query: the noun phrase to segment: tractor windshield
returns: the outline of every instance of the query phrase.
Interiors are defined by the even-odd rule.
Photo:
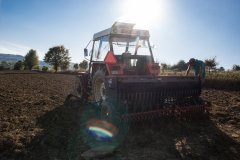
[[[150,50],[148,44],[148,40],[144,39],[140,39],[139,37],[134,37],[128,38],[130,37],[124,38],[114,37],[112,38],[112,42],[113,50],[115,55],[119,55],[123,53],[130,53],[132,55],[150,55]]]
[[[93,54],[93,60],[99,61],[103,61],[107,53],[112,49],[114,54],[117,55],[122,55],[123,53],[127,53],[133,55],[140,55],[151,56],[151,49],[149,48],[149,44],[148,39],[144,39],[137,36],[138,37],[127,36],[123,37],[117,36],[119,37],[114,36],[110,38],[108,37],[110,36],[104,36],[94,41]]]

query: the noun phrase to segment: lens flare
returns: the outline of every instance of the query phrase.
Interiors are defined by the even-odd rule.
[[[98,147],[107,147],[112,146],[116,147],[120,145],[123,141],[125,138],[127,134],[129,129],[129,124],[124,121],[122,121],[120,116],[118,115],[125,115],[127,110],[114,100],[109,100],[108,98],[108,101],[102,103],[102,105],[107,105],[107,104],[115,107],[115,108],[118,112],[112,115],[115,115],[111,117],[106,117],[102,115],[102,112],[101,107],[103,107],[95,103],[88,103],[84,106],[85,110],[81,112],[80,127],[79,134],[82,140],[91,147],[93,148]]]
[[[110,141],[113,136],[114,135],[110,132],[102,128],[91,126],[93,127],[90,127],[88,128],[90,135],[94,137],[98,140],[101,140]]]
[[[94,119],[92,119],[88,121],[87,124],[88,134],[89,132],[90,136],[95,137],[96,140],[103,141],[111,141],[112,138],[118,133],[118,129],[112,124],[106,121],[102,120]]]

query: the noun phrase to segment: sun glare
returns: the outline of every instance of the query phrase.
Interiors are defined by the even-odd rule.
[[[148,29],[153,27],[159,23],[161,21],[162,21],[164,10],[163,12],[164,8],[163,0],[126,0],[122,2],[124,3],[123,7],[123,15],[120,19],[120,21],[125,21],[129,22],[134,23],[136,24],[136,28],[144,28]]]

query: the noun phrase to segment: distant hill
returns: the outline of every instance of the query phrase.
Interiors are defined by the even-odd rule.
[[[24,58],[25,57],[21,55],[9,54],[0,53],[0,62],[3,61],[10,62],[14,62],[14,63],[20,60],[23,60]],[[49,66],[47,67],[51,66],[49,65],[43,61],[40,61],[40,66]]]
[[[0,53],[0,61],[15,62],[21,60],[25,59],[24,58],[23,56],[19,55],[10,54],[6,54]]]

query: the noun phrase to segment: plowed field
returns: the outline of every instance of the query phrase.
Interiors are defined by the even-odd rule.
[[[84,143],[78,131],[79,131],[82,103],[74,107],[64,106],[65,97],[70,93],[74,80],[74,75],[36,73],[20,73],[0,73],[0,160],[19,159],[83,159],[80,154],[89,149],[88,145]],[[190,121],[186,120],[161,120],[155,123],[143,123],[131,127],[125,140],[111,156],[102,158],[105,159],[144,160],[148,159],[153,160],[164,159],[168,160],[179,159],[208,159],[213,160],[224,159],[222,160],[231,159],[240,160],[240,92],[234,92],[208,89],[203,91],[202,97],[207,100],[212,102],[212,110],[208,118],[196,119]]]

